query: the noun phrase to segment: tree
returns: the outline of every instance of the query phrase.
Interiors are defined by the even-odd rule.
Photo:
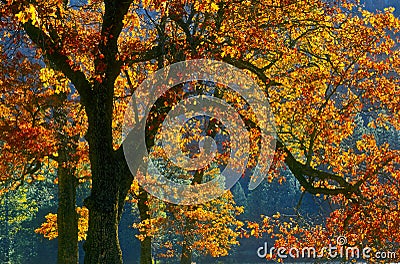
[[[57,7],[57,2],[37,4],[36,9],[31,3],[26,6],[13,3],[6,4],[7,11],[16,11],[17,16],[23,23],[24,29],[36,45],[40,46],[50,62],[63,72],[72,82],[80,93],[81,101],[86,106],[86,110],[89,120],[88,137],[89,145],[92,150],[90,154],[93,180],[93,191],[95,199],[89,199],[87,203],[90,210],[90,226],[100,225],[99,228],[93,228],[89,231],[87,243],[90,249],[85,257],[89,263],[100,262],[99,256],[105,255],[104,262],[116,263],[121,262],[121,256],[117,239],[117,216],[118,206],[114,203],[118,202],[118,190],[116,184],[114,172],[118,171],[118,167],[114,161],[113,155],[111,126],[112,106],[112,94],[115,79],[119,75],[112,72],[120,68],[113,63],[107,69],[96,67],[96,75],[106,74],[104,82],[98,78],[93,87],[81,71],[74,71],[68,63],[66,54],[61,55],[60,48],[53,38],[57,34],[53,27],[63,27],[51,23],[57,21],[50,19],[47,28],[44,24],[37,27],[39,22],[34,18],[38,9],[40,16],[50,14],[55,18],[64,16],[65,20],[70,15],[80,15],[71,8],[71,13],[65,13]],[[110,23],[111,28],[105,25],[103,32],[111,40],[113,32],[116,37],[121,30],[123,14],[123,8],[127,9],[129,5],[117,10],[108,5],[106,11],[108,18],[105,24]],[[116,38],[106,43],[105,39],[101,40],[101,54],[115,62],[116,48]],[[115,11],[119,11],[119,18],[113,22]],[[91,103],[93,99],[93,107],[88,107],[85,103]],[[90,90],[96,86],[92,96]],[[103,89],[111,93],[103,93]],[[64,31],[64,35],[71,34]],[[103,63],[97,62],[97,66]]]
[[[78,117],[74,114],[80,111],[74,101],[76,96],[70,89],[68,80],[61,74],[43,66],[37,55],[35,50],[29,51],[33,54],[25,52],[30,46],[29,41],[19,36],[18,31],[11,28],[3,31],[6,38],[1,44],[2,50],[1,56],[6,58],[2,63],[2,71],[1,82],[3,86],[1,92],[3,109],[1,119],[2,140],[3,144],[1,153],[2,161],[2,191],[17,188],[27,181],[43,180],[47,176],[44,167],[51,167],[52,170],[56,169],[59,183],[59,214],[66,217],[59,217],[60,235],[58,240],[59,244],[59,263],[78,263],[78,247],[77,243],[78,229],[75,209],[76,191],[78,180],[75,176],[75,171],[79,169],[78,162],[82,163],[85,158],[85,144],[79,144],[77,140],[81,129],[82,116]],[[11,34],[15,34],[14,43],[18,48],[12,49],[6,48],[12,43]],[[70,101],[66,102],[68,96]]]
[[[1,223],[2,223],[0,227],[2,235],[1,240],[2,255],[0,256],[3,263],[22,263],[19,250],[28,245],[18,243],[18,236],[23,234],[26,229],[23,224],[25,222],[31,220],[38,209],[36,201],[27,199],[27,188],[20,188],[16,190],[8,192],[2,196],[0,201]]]
[[[157,200],[151,202],[151,218],[133,226],[142,231],[138,237],[141,241],[147,236],[151,236],[158,247],[156,253],[161,258],[173,258],[181,263],[185,263],[189,260],[191,261],[194,255],[209,255],[213,257],[217,257],[226,256],[231,248],[238,243],[237,239],[240,234],[240,229],[243,223],[235,218],[243,212],[243,208],[236,206],[231,193],[227,192],[224,196],[196,207],[167,204],[161,201]],[[188,223],[193,223],[193,227],[189,226]]]
[[[354,131],[353,121],[357,114],[379,108],[386,109],[377,121],[392,123],[397,130],[398,110],[398,55],[391,32],[397,33],[399,22],[389,9],[382,13],[374,14],[361,10],[361,16],[354,14],[355,4],[345,1],[327,3],[318,0],[258,1],[227,2],[221,1],[174,1],[170,3],[163,1],[93,1],[75,4],[57,0],[16,3],[4,0],[1,11],[5,27],[18,21],[20,28],[40,50],[47,64],[64,74],[79,93],[80,103],[84,106],[88,120],[88,128],[85,138],[88,142],[92,177],[92,191],[85,204],[89,210],[89,227],[85,251],[85,263],[121,263],[121,255],[118,240],[118,225],[125,199],[133,178],[126,164],[121,147],[115,148],[113,136],[113,106],[116,87],[128,84],[129,77],[123,71],[139,68],[134,80],[139,80],[158,69],[177,61],[202,57],[219,59],[245,70],[257,80],[270,100],[277,127],[277,160],[285,163],[305,190],[312,194],[324,194],[342,198],[346,209],[375,197],[366,197],[366,190],[375,185],[382,170],[387,170],[388,181],[385,190],[398,181],[396,150],[389,147],[376,146],[376,142],[367,137],[360,141],[359,148],[368,147],[365,153],[344,151],[339,144]],[[248,118],[247,126],[257,131],[257,122]],[[133,144],[139,154],[146,146]],[[148,210],[143,196],[142,209]]]
[[[238,182],[232,187],[231,192],[233,196],[235,203],[239,206],[243,207],[245,210],[245,212],[249,204],[248,199],[246,196],[246,195],[240,182]],[[241,220],[243,220],[242,218]]]

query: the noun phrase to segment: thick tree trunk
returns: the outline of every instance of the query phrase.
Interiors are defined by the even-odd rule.
[[[89,156],[91,165],[92,181],[91,195],[85,201],[85,205],[89,210],[89,226],[86,241],[84,245],[85,255],[85,263],[98,263],[115,264],[122,263],[122,256],[118,240],[118,223],[123,210],[118,207],[125,202],[119,198],[126,196],[126,179],[121,180],[126,174],[120,174],[119,162],[115,155],[112,144],[112,123],[114,88],[114,83],[120,72],[122,63],[116,60],[118,52],[118,39],[123,27],[123,20],[130,7],[131,1],[105,1],[101,32],[100,42],[96,51],[99,55],[94,61],[95,74],[89,78],[80,70],[72,69],[69,63],[71,59],[65,54],[61,45],[46,33],[29,21],[23,24],[25,30],[33,42],[44,50],[46,57],[56,69],[62,71],[71,81],[79,93],[81,102],[85,107],[89,126],[86,139],[89,143]],[[93,78],[96,76],[102,79]]]
[[[85,263],[111,263],[115,264],[122,263],[122,254],[119,243],[118,236],[118,192],[116,186],[116,182],[109,179],[115,177],[112,168],[112,159],[104,159],[103,164],[94,170],[96,171],[92,175],[98,174],[96,184],[93,180],[92,192],[90,197],[84,202],[89,209],[89,227],[87,239],[84,245],[85,255]],[[111,161],[110,164],[106,161]]]
[[[112,164],[113,160],[109,158],[103,158],[101,166],[98,162],[95,166],[92,162],[92,177],[94,177],[98,180],[93,181],[91,196],[85,200],[85,204],[89,210],[89,228],[86,241],[84,245],[85,255],[85,263],[110,263],[115,264],[122,263],[122,255],[118,239],[118,224],[119,220],[118,209],[118,197],[117,180],[111,180],[115,176],[112,169]],[[97,156],[98,153],[91,155]],[[99,160],[97,157],[95,160]]]
[[[67,153],[68,150],[64,148],[60,148],[59,152],[58,169],[57,176],[58,174],[58,193],[59,199],[57,216],[58,234],[58,264],[78,264],[78,217],[76,211],[76,189],[77,181],[74,174],[75,168],[69,165],[65,166],[67,164],[69,155]]]
[[[89,120],[89,126],[87,135],[87,139],[89,143],[89,156],[91,164],[92,180],[92,187],[90,196],[85,201],[85,205],[89,210],[89,226],[87,235],[87,239],[84,245],[85,255],[85,263],[95,264],[96,263],[115,264],[122,263],[122,255],[118,239],[119,201],[119,174],[118,163],[115,157],[112,142],[112,117],[113,91],[112,87],[99,85],[95,90],[93,97],[95,104],[90,106],[86,106]]]
[[[85,263],[105,263],[103,264],[111,263],[115,264],[122,263],[122,256],[118,239],[118,224],[116,218],[116,211],[111,211],[109,212],[96,209],[92,206],[89,215],[89,223],[92,231],[88,233],[88,238],[84,246],[85,252]]]

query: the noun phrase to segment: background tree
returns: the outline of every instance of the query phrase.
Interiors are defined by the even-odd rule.
[[[25,247],[29,248],[31,246],[29,241],[20,241],[19,236],[23,236],[29,230],[24,226],[24,222],[31,220],[38,209],[38,207],[35,200],[28,200],[27,188],[19,188],[19,189],[8,192],[5,195],[1,196],[0,210],[1,214],[1,244],[2,252],[1,259],[3,263],[23,263],[23,257],[20,251]],[[29,253],[33,255],[34,251]]]
[[[79,144],[78,139],[82,129],[82,119],[85,115],[76,118],[75,114],[81,111],[76,105],[76,95],[71,91],[68,80],[62,75],[49,68],[43,68],[43,64],[38,57],[37,50],[25,51],[31,47],[29,40],[21,37],[18,29],[4,29],[3,34],[6,38],[1,44],[2,50],[2,57],[6,58],[2,63],[2,89],[1,93],[3,110],[1,118],[1,125],[3,145],[1,155],[3,157],[1,169],[3,170],[2,191],[6,192],[8,188],[16,188],[28,181],[43,180],[51,170],[56,171],[59,185],[59,214],[64,217],[59,218],[60,233],[59,240],[59,263],[78,263],[78,232],[75,208],[76,204],[76,189],[78,181],[75,175],[75,170],[79,170],[83,178],[84,174],[77,164],[85,159],[85,144]],[[14,49],[10,48],[10,42],[17,47]],[[67,96],[70,101],[66,103]]]

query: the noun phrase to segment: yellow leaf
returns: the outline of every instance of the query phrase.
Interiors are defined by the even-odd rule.
[[[215,3],[211,3],[211,10],[215,12],[219,10],[219,8],[217,4]]]

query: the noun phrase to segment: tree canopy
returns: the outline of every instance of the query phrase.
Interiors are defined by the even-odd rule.
[[[183,237],[181,263],[190,263],[193,249],[215,256],[225,255],[239,236],[270,234],[278,238],[276,245],[302,245],[320,247],[331,243],[339,236],[347,236],[347,246],[371,246],[373,251],[390,250],[400,255],[399,244],[400,184],[399,161],[400,99],[398,34],[400,23],[391,7],[377,12],[366,11],[357,1],[287,0],[259,0],[234,1],[212,0],[168,1],[104,0],[79,1],[51,0],[22,1],[0,0],[0,51],[1,65],[0,88],[1,111],[0,118],[1,138],[0,167],[2,188],[1,195],[23,184],[46,177],[45,171],[57,169],[59,183],[60,201],[58,217],[49,214],[50,222],[58,222],[60,236],[67,231],[67,222],[74,226],[74,235],[65,240],[76,245],[78,238],[78,217],[76,213],[76,188],[79,182],[90,180],[91,192],[84,202],[84,208],[77,208],[83,217],[80,223],[88,226],[85,244],[85,263],[122,263],[122,254],[118,237],[118,229],[127,197],[134,197],[142,223],[138,224],[141,241],[141,263],[151,263],[151,242],[160,239],[153,231],[172,232]],[[122,149],[124,113],[132,96],[141,82],[160,69],[177,62],[205,58],[225,62],[242,70],[260,86],[271,108],[276,128],[276,147],[272,167],[265,177],[268,182],[278,180],[285,184],[285,169],[297,180],[302,192],[325,197],[334,207],[322,223],[306,223],[299,211],[296,217],[286,217],[280,214],[265,218],[259,223],[249,220],[245,226],[236,217],[243,209],[235,205],[229,193],[205,205],[180,208],[154,200],[133,179],[142,162],[128,166]],[[134,140],[133,148],[140,156],[149,148],[157,149],[155,139],[167,112],[192,94],[180,86],[172,89],[156,102],[150,117],[136,123],[147,122],[146,147],[131,133],[127,137]],[[213,97],[222,99],[236,109],[245,122],[252,141],[247,178],[260,157],[260,122],[242,97],[230,89],[216,87]],[[224,129],[218,123],[207,120],[209,133],[214,139],[223,137]],[[197,185],[206,179],[205,170],[196,170],[186,184]],[[59,257],[59,263],[77,263],[76,254],[73,259]],[[184,229],[174,224],[177,218],[183,221]],[[193,232],[196,222],[205,232]],[[226,156],[220,154],[219,164],[225,164]],[[173,178],[182,174],[172,171]],[[216,238],[224,240],[214,244]]]

